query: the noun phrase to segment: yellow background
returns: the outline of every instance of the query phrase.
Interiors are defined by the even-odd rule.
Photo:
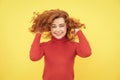
[[[84,33],[89,41],[92,48],[92,56],[88,58],[82,58],[77,56],[75,60],[75,80],[120,80],[120,0],[0,0],[0,80],[41,80],[44,64],[43,57],[41,61],[34,62],[30,61],[29,56],[29,50],[35,34],[31,34],[27,29],[31,26],[30,21],[34,11],[39,11],[41,12],[48,9],[55,9],[57,8],[65,10],[69,13],[72,17],[80,19],[80,21],[86,24],[87,28],[83,30]]]

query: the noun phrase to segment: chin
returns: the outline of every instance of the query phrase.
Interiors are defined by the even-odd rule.
[[[56,37],[56,39],[62,39],[62,37]]]
[[[57,39],[62,39],[64,37],[61,36],[59,37],[54,37]]]

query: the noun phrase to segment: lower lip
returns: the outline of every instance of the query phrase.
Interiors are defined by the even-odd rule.
[[[56,34],[56,36],[61,36],[61,34]]]

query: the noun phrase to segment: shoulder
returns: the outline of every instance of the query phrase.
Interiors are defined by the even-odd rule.
[[[77,45],[78,47],[79,43],[78,41],[69,41],[69,45],[72,46],[76,47]]]
[[[76,45],[78,43],[74,41],[68,41],[67,43],[72,46]]]
[[[42,45],[40,46],[45,46],[50,45],[51,41],[47,41],[49,42],[43,42],[39,43]]]

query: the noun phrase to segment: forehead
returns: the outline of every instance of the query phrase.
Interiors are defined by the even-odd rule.
[[[61,17],[59,18],[54,19],[52,24],[56,24],[65,23],[65,22],[64,18]]]

